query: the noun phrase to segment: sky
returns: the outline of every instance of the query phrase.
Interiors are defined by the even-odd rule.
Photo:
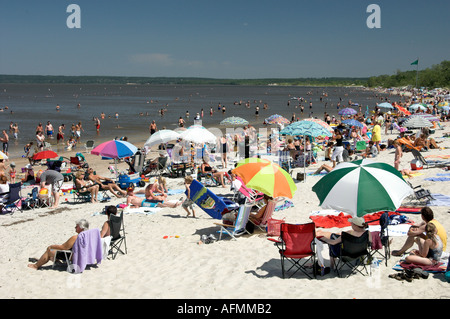
[[[175,0],[69,0],[0,0],[0,74],[31,75],[76,75],[167,77],[248,78],[367,77],[416,69],[410,64],[419,58],[419,68],[423,69],[450,59],[450,0],[419,1],[415,0]],[[67,20],[74,11],[66,12],[69,4],[77,4],[80,9],[80,28],[68,28]],[[374,11],[366,12],[371,3],[379,6],[379,20],[372,20]],[[381,22],[379,28],[368,28],[367,19]]]

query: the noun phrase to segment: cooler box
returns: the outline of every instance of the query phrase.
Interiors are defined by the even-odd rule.
[[[414,170],[421,170],[423,169],[423,165],[421,161],[416,159],[415,159],[411,161],[411,169]]]
[[[118,184],[122,189],[124,189],[128,188],[129,184],[132,183],[136,186],[141,186],[141,178],[139,174],[137,173],[133,174],[129,174],[131,175],[123,174],[119,175]]]

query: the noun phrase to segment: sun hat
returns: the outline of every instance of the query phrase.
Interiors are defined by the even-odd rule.
[[[360,217],[352,217],[354,218],[349,218],[348,221],[359,227],[364,227],[365,222],[364,218]]]

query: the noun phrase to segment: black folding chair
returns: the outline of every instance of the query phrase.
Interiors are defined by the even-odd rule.
[[[341,277],[341,271],[344,266],[350,267],[350,273],[347,277],[356,272],[360,272],[363,276],[365,274],[358,268],[363,265],[363,267],[367,274],[368,274],[366,265],[366,261],[370,260],[370,254],[368,250],[369,246],[369,231],[366,231],[362,236],[356,237],[345,232],[341,233],[341,238],[342,242],[339,256],[330,256],[338,259],[338,263],[336,265],[336,271],[339,277]]]
[[[22,212],[21,203],[21,193],[20,195],[22,183],[18,182],[19,183],[9,184],[10,191],[7,201],[8,202],[3,203],[3,206],[1,210],[1,213],[13,213],[18,210]]]
[[[125,254],[127,253],[126,240],[124,224],[123,219],[123,212],[121,212],[119,216],[113,215],[110,216],[109,221],[110,229],[112,238],[111,239],[109,255],[112,255],[112,259],[115,259],[118,253]],[[125,252],[121,248],[123,243]]]

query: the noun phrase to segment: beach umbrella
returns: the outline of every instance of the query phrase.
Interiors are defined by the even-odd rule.
[[[8,156],[4,153],[1,151],[0,152],[0,159],[6,160],[7,158],[8,160]]]
[[[221,121],[220,124],[224,126],[244,126],[249,124],[250,123],[246,120],[240,117],[231,116],[233,117],[229,117]]]
[[[401,112],[406,115],[411,115],[411,113],[405,108],[395,104],[395,107]]]
[[[34,153],[33,160],[40,160],[53,158],[58,157],[57,153],[51,150],[46,150],[44,151],[39,152],[35,154]]]
[[[98,155],[104,157],[115,159],[119,159],[133,156],[137,151],[137,147],[130,143],[125,141],[116,140],[112,140],[103,143],[94,148],[91,152],[91,154]]]
[[[232,170],[233,173],[241,177],[245,185],[249,188],[254,189],[274,198],[283,197],[292,198],[297,188],[296,184],[290,175],[277,164],[265,159],[255,158],[247,158],[238,162],[236,168]]]
[[[276,114],[275,114],[265,119],[264,123],[267,124],[289,124],[290,122],[288,119],[280,115]]]
[[[423,117],[419,116],[410,116],[407,121],[405,121],[402,125],[403,127],[412,128],[428,128],[433,127],[433,125],[430,121]]]
[[[348,213],[355,217],[361,217],[366,214],[386,210],[395,211],[406,197],[414,193],[413,189],[408,185],[402,177],[401,173],[389,164],[376,162],[366,159],[356,161],[341,163],[336,166],[331,172],[324,176],[314,185],[312,189],[316,194],[320,201],[320,206],[325,209],[333,209]]]
[[[377,105],[380,108],[394,109],[394,108],[391,103],[385,102],[383,103],[381,103]]]
[[[198,144],[211,143],[216,143],[217,138],[214,134],[204,127],[200,125],[192,125],[186,130],[180,133],[180,136],[183,140],[188,141],[192,143]]]
[[[304,121],[311,121],[316,123],[320,125],[330,132],[332,134],[334,133],[334,129],[327,123],[324,121],[320,119],[312,118],[306,118],[308,119],[304,119]]]
[[[442,109],[443,110],[446,112],[449,112],[450,110],[450,106],[443,106]]]
[[[449,102],[446,101],[444,102],[437,103],[439,104],[436,106],[440,107],[449,106]]]
[[[158,145],[163,143],[167,143],[171,141],[177,140],[180,136],[180,134],[172,130],[159,130],[153,134],[149,137],[144,145],[145,146],[149,148],[150,148],[155,145]]]
[[[349,116],[357,114],[357,111],[351,108],[345,108],[341,110],[337,113],[340,115]]]
[[[418,114],[412,114],[412,115],[408,117],[408,119],[414,117],[420,117],[424,118],[429,121],[432,122],[439,122],[439,119],[435,116],[431,114],[424,113],[420,113]]]
[[[348,119],[343,121],[342,122],[342,123],[351,127],[354,126],[362,128],[364,127],[364,124],[354,119]]]
[[[422,104],[416,104],[418,103],[414,104],[410,106],[409,107],[410,110],[416,111],[418,109],[423,110],[427,110],[427,109],[426,105]]]
[[[282,130],[281,129],[280,134],[285,135],[297,136],[299,135],[317,137],[321,136],[326,137],[330,137],[333,135],[331,131],[317,122],[308,120],[303,120],[301,121],[295,122],[291,124]]]

